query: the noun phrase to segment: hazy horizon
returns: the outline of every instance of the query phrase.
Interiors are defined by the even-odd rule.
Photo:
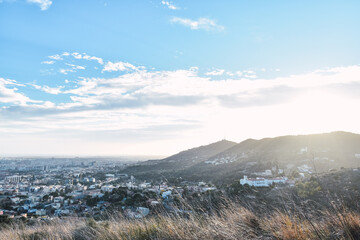
[[[0,160],[1,158],[5,158],[14,159],[19,158],[40,159],[48,159],[52,158],[57,159],[67,158],[80,159],[87,159],[85,158],[92,159],[108,159],[119,158],[117,159],[123,158],[123,160],[132,161],[141,161],[164,158],[168,156],[162,155],[111,155],[75,155],[77,154],[71,155],[46,155],[48,154],[42,155],[41,154],[35,155],[28,155],[24,154],[24,155],[15,154],[13,155],[0,155]]]
[[[104,0],[78,1],[61,0],[1,0],[0,8],[0,156],[28,156],[33,155],[60,156],[108,156],[141,155],[168,156],[184,150],[224,139],[240,142],[246,139],[342,131],[358,133],[360,94],[360,28],[359,1],[353,1],[267,1],[162,1],[126,1]]]
[[[237,144],[250,139],[260,140],[262,139],[289,136],[311,135],[324,134],[338,132],[347,132],[339,130],[338,131],[326,132],[321,133],[297,134],[292,134],[277,136],[267,136],[259,138],[247,138],[240,141],[234,141],[230,139],[223,138],[216,141],[212,142],[203,143],[199,145],[193,146],[187,149],[182,149],[177,152],[175,152],[165,155],[152,155],[144,153],[142,154],[136,154],[120,155],[122,154],[114,155],[110,155],[112,154],[106,155],[107,154],[99,155],[77,154],[76,153],[67,155],[61,154],[40,154],[42,153],[36,154],[4,154],[0,155],[0,158],[4,157],[7,158],[51,158],[97,158],[101,159],[102,158],[135,158],[132,160],[139,161],[153,160],[162,159],[174,155],[182,151],[185,151],[189,149],[207,145],[224,140],[237,143]],[[360,134],[360,133],[356,132],[348,132],[354,134]],[[128,160],[130,159],[125,159]]]

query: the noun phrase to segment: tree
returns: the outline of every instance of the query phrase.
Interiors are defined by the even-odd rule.
[[[243,185],[238,181],[234,181],[228,188],[228,192],[229,194],[234,196],[242,194],[251,192],[252,191],[252,187],[247,184]]]
[[[13,203],[9,197],[5,198],[0,201],[0,208],[2,209],[11,210],[11,208],[13,204]]]
[[[86,196],[85,201],[86,199],[86,203],[87,205],[92,207],[97,205],[98,199],[98,197],[94,197],[94,198],[90,196]]]
[[[308,181],[304,182],[300,182],[296,183],[295,188],[296,191],[299,196],[305,198],[310,197],[316,195],[320,190],[321,192],[321,187],[319,183],[315,178],[312,178]]]
[[[59,195],[59,193],[57,189],[55,192],[50,193],[50,195],[54,197],[58,197]]]
[[[51,195],[44,195],[43,197],[43,201],[45,201],[49,200],[50,196]]]
[[[299,178],[300,177],[300,173],[296,170],[295,170],[291,173],[290,178],[294,179],[295,178]]]

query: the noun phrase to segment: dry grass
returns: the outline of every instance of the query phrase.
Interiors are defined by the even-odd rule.
[[[91,219],[79,218],[74,218],[63,220],[60,219],[54,220],[49,223],[38,223],[32,226],[17,225],[3,229],[0,233],[0,240],[21,239],[74,239],[78,240],[97,239],[169,239],[280,239],[288,240],[293,239],[360,239],[360,215],[354,213],[344,212],[333,213],[327,212],[322,213],[315,216],[306,216],[302,213],[293,213],[276,212],[264,217],[259,217],[247,209],[237,206],[231,205],[231,206],[221,210],[221,215],[210,216],[202,214],[191,214],[186,217],[182,217],[174,215],[160,215],[138,220],[132,220],[126,219],[121,216],[113,216],[110,220],[97,222]]]

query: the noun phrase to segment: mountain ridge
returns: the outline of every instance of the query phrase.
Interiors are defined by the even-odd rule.
[[[155,177],[159,176],[172,177],[179,177],[200,180],[202,179],[222,181],[222,179],[238,178],[245,174],[250,175],[263,171],[266,169],[280,168],[284,170],[286,174],[304,169],[309,172],[318,171],[324,172],[334,169],[338,169],[342,167],[360,167],[360,157],[356,157],[356,154],[360,154],[360,134],[342,131],[334,131],[336,132],[302,135],[289,135],[270,138],[254,139],[250,138],[238,143],[225,140],[220,141],[210,144],[186,150],[160,160],[148,161],[127,169],[128,172],[137,176],[142,176]]]

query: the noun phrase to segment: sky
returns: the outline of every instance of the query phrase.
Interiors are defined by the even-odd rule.
[[[169,155],[190,148],[225,139],[239,142],[248,138],[259,138],[293,134],[305,134],[338,131],[359,132],[360,80],[360,1],[348,0],[291,1],[287,0],[176,0],[172,1],[156,0],[0,0],[0,156],[44,155],[61,156]]]

